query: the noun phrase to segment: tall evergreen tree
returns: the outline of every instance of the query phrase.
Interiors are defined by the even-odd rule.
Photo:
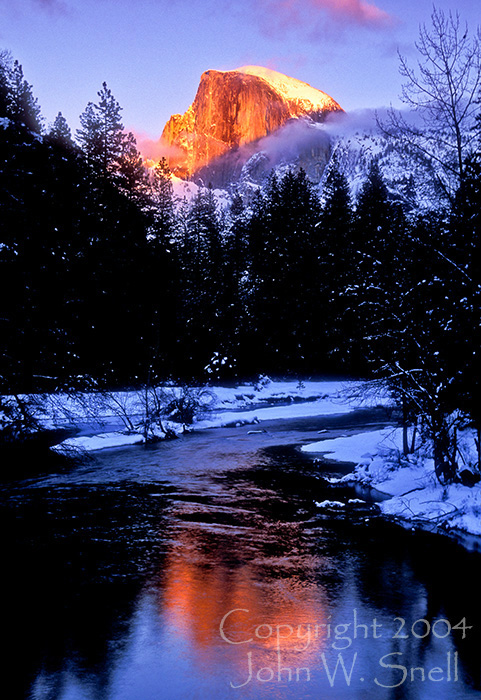
[[[312,346],[311,341],[317,330],[312,328],[312,308],[319,300],[313,298],[312,291],[316,274],[316,264],[312,251],[314,232],[320,216],[318,198],[303,170],[298,172],[288,171],[280,180],[275,174],[271,177],[264,191],[253,201],[253,212],[249,226],[249,271],[252,289],[249,306],[249,314],[252,320],[250,331],[252,347],[256,348],[252,360],[260,365],[263,371],[294,371],[306,366]]]
[[[172,174],[165,158],[161,158],[153,170],[150,175],[150,198],[152,209],[152,216],[153,220],[152,229],[152,233],[156,238],[175,237],[176,220],[174,194],[172,179]]]
[[[8,51],[2,50],[0,53],[0,117],[7,118],[10,116],[11,96],[10,88],[11,74],[11,66],[13,62],[11,55]]]
[[[359,336],[353,338],[354,344],[362,353],[358,359],[361,369],[364,362],[376,362],[378,358],[378,343],[387,350],[386,342],[390,337],[390,327],[392,319],[390,308],[392,298],[396,293],[396,285],[403,273],[402,246],[405,221],[401,208],[392,202],[376,161],[371,164],[367,179],[358,195],[352,242],[353,258],[352,277],[349,288],[353,304],[351,308],[351,317],[360,319],[356,327],[359,331]]]
[[[77,139],[89,163],[96,172],[104,176],[109,175],[116,175],[118,171],[125,139],[121,117],[122,109],[105,82],[98,94],[99,99],[97,104],[90,102],[80,117],[81,129],[77,130]]]
[[[224,266],[224,254],[221,236],[221,226],[214,194],[211,188],[200,189],[192,201],[187,222],[187,227],[180,244],[180,256],[182,271],[184,331],[184,345],[187,356],[185,361],[197,367],[197,371],[205,366],[221,342],[220,337],[222,322]]]
[[[42,133],[42,121],[41,111],[37,100],[33,94],[31,85],[25,80],[22,67],[17,60],[14,60],[8,51],[1,51],[0,56],[0,116],[8,118],[19,127],[24,128],[36,133]]]
[[[346,291],[353,279],[354,271],[353,228],[353,212],[349,184],[335,164],[330,170],[323,188],[323,203],[320,221],[316,228],[315,245],[316,256],[319,264],[318,284],[319,310],[320,315],[317,325],[323,327],[328,341],[331,360],[336,367],[344,366],[350,369],[350,353],[353,344],[348,340],[356,334],[357,318],[355,314],[347,314],[348,305]]]
[[[24,78],[23,69],[17,60],[15,60],[13,66],[11,78],[12,102],[12,117],[14,121],[26,127],[30,130],[36,133],[41,133],[42,129],[42,118],[40,108],[37,99],[33,96],[32,88]]]
[[[479,398],[481,387],[481,363],[480,359],[481,337],[481,155],[477,152],[466,161],[465,168],[465,177],[456,197],[452,223],[453,242],[449,255],[455,264],[456,298],[452,324],[455,330],[457,341],[455,345],[453,375],[453,387],[462,409],[466,411],[472,420],[477,432],[478,467],[481,471],[481,409]]]
[[[121,150],[117,163],[118,171],[118,175],[117,180],[119,188],[131,199],[137,202],[140,206],[145,205],[148,199],[148,178],[141,154],[138,150],[136,140],[132,132],[128,132],[122,139]]]
[[[73,148],[74,146],[71,130],[65,118],[62,114],[63,113],[59,111],[48,133],[49,140],[54,143],[67,148]]]
[[[245,336],[248,325],[247,310],[248,297],[250,289],[250,281],[248,265],[248,245],[249,215],[239,193],[235,192],[233,196],[231,205],[226,219],[224,232],[225,250],[224,312],[223,323],[225,331],[225,342],[224,347],[225,355],[233,367],[238,366],[242,350],[247,341]]]

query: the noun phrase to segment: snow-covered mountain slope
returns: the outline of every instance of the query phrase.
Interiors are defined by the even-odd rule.
[[[304,122],[305,129],[312,133],[302,135],[302,120],[298,120],[293,128],[285,127],[285,139],[268,137],[259,144],[260,148],[244,165],[239,179],[241,190],[248,199],[272,170],[282,174],[288,167],[303,168],[312,182],[318,185],[321,192],[331,169],[335,167],[347,177],[354,202],[367,177],[373,160],[377,162],[392,198],[402,203],[407,211],[432,209],[441,206],[446,200],[438,182],[443,179],[451,190],[456,184],[447,182],[446,172],[442,167],[453,155],[453,149],[446,134],[437,129],[426,131],[425,143],[432,154],[431,158],[401,139],[388,135],[377,125],[374,111],[361,115],[334,115],[323,123]],[[287,146],[291,139],[304,140],[304,150],[310,151],[307,159],[303,160],[301,148],[289,150]],[[318,159],[313,158],[313,143],[318,148]],[[312,134],[317,134],[317,142]]]
[[[238,153],[233,153],[229,164],[231,179],[224,191],[238,191],[247,204],[272,171],[281,175],[289,168],[303,168],[312,182],[318,185],[321,194],[330,170],[335,167],[346,176],[351,188],[351,192],[354,202],[367,177],[372,161],[377,162],[392,198],[402,203],[407,211],[421,211],[439,207],[443,201],[438,184],[438,176],[442,174],[439,166],[453,155],[447,145],[447,135],[432,128],[426,135],[434,157],[429,159],[411,146],[385,133],[377,124],[374,111],[357,115],[333,115],[324,123],[302,118],[290,121],[275,132],[258,141],[234,163]],[[180,193],[183,188],[195,193],[199,187],[180,180],[176,189]],[[224,190],[220,188],[216,191],[221,207],[228,205],[228,195],[219,195]]]
[[[201,189],[201,186],[192,181],[184,180],[175,176],[172,176],[173,193],[176,202],[181,205],[184,200],[190,202],[196,197]],[[228,190],[226,189],[214,189],[213,192],[219,208],[224,209],[229,207],[232,200]]]
[[[401,135],[391,136],[377,124],[374,113],[371,113],[370,119],[360,126],[355,117],[331,121],[323,127],[331,136],[331,156],[322,177],[321,188],[327,177],[331,168],[335,166],[345,175],[350,184],[354,200],[367,176],[371,163],[375,160],[379,166],[384,179],[393,199],[401,202],[407,210],[425,210],[440,206],[446,201],[446,191],[454,191],[456,184],[455,177],[451,176],[444,166],[454,157],[454,146],[448,135],[438,128],[425,129],[423,138],[418,141],[421,148],[416,147]]]
[[[352,197],[355,200],[368,174],[372,162],[376,160],[393,199],[398,200],[404,204],[408,210],[429,208],[437,198],[434,180],[427,164],[422,164],[416,154],[399,148],[394,139],[384,135],[378,130],[365,132],[355,132],[338,136],[333,135],[331,158],[324,172],[321,184],[321,189],[332,167],[337,167],[340,172],[345,175],[350,185]]]

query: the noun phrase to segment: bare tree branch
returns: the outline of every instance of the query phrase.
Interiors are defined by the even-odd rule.
[[[427,161],[428,168],[434,166],[436,180],[449,201],[453,200],[454,193],[463,181],[466,158],[470,155],[474,138],[474,125],[479,106],[478,98],[481,86],[481,31],[479,26],[471,39],[467,25],[462,25],[458,12],[446,14],[434,7],[431,17],[431,28],[421,25],[418,40],[415,44],[419,57],[415,66],[411,65],[406,57],[399,53],[399,72],[406,81],[402,86],[401,99],[421,121],[422,127],[411,125],[399,110],[390,109],[385,124],[378,119],[378,125],[386,135],[393,137],[401,146],[409,146]]]

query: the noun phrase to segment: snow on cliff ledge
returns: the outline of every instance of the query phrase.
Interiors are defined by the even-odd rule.
[[[241,67],[229,72],[233,72],[256,76],[267,82],[276,92],[282,96],[289,102],[293,102],[297,106],[302,106],[306,112],[327,110],[332,111],[343,111],[340,105],[331,97],[327,94],[298,79],[292,78],[273,70],[260,66],[251,66]],[[297,117],[298,109],[295,114]]]

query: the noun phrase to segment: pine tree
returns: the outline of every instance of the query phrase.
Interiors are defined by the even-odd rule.
[[[129,198],[141,205],[146,205],[148,197],[148,178],[141,154],[138,150],[136,140],[132,132],[130,132],[123,137],[121,145],[121,151],[118,161],[118,186]]]
[[[161,158],[153,170],[150,175],[150,197],[153,222],[152,227],[152,235],[158,238],[175,237],[175,212],[174,193],[172,181],[172,174],[165,158]]]
[[[352,370],[350,366],[350,353],[355,342],[357,323],[357,314],[347,314],[348,307],[346,291],[355,276],[353,241],[353,212],[349,184],[334,164],[329,171],[322,193],[323,203],[320,220],[316,227],[315,252],[319,265],[318,284],[319,314],[316,326],[324,328],[324,334],[328,340],[330,356],[336,367],[345,366]]]
[[[356,338],[365,360],[377,362],[377,343],[386,348],[391,316],[390,305],[397,281],[402,274],[401,241],[403,234],[404,219],[401,209],[391,202],[388,191],[375,160],[370,167],[367,180],[362,187],[358,197],[352,238],[353,255],[352,280],[350,286],[351,295],[354,301],[353,312],[360,319],[360,338]]]
[[[470,417],[477,431],[478,469],[481,470],[481,409],[479,398],[481,387],[481,365],[480,358],[481,336],[481,154],[475,153],[465,163],[465,177],[456,197],[452,221],[452,248],[449,252],[450,258],[457,266],[452,293],[456,294],[452,325],[455,331],[457,341],[453,350],[453,389],[461,407]]]
[[[122,109],[105,82],[98,94],[99,100],[97,104],[89,103],[80,117],[81,129],[77,130],[77,139],[90,164],[95,172],[104,176],[110,175],[115,176],[118,172],[125,139],[121,117]]]
[[[42,129],[42,120],[40,108],[37,100],[33,95],[32,88],[25,80],[22,67],[16,59],[13,65],[11,77],[11,84],[12,100],[11,104],[12,118],[15,122],[24,126],[35,133],[41,133]]]
[[[102,131],[101,123],[95,105],[90,101],[85,110],[80,116],[80,123],[82,128],[76,131],[77,139],[89,165],[92,169],[98,172],[102,172],[103,158]]]
[[[225,307],[225,255],[222,228],[213,189],[199,189],[188,210],[181,206],[177,247],[181,272],[180,286],[182,290],[179,315],[182,338],[180,344],[184,365],[194,368],[197,373],[203,369],[212,357],[213,353],[222,349],[225,330],[223,319]]]
[[[59,111],[48,133],[48,137],[50,141],[58,145],[68,148],[74,148],[74,143],[72,137],[71,130],[65,118],[62,114],[63,113]]]
[[[361,189],[357,200],[356,213],[360,225],[357,232],[357,242],[369,250],[372,255],[383,252],[388,244],[387,232],[389,228],[392,212],[392,208],[388,190],[381,173],[377,161],[373,159],[369,169],[367,179]],[[371,263],[376,264],[374,258]]]
[[[42,133],[42,121],[41,111],[37,99],[33,96],[32,88],[24,78],[23,69],[17,60],[14,60],[8,51],[1,51],[0,56],[0,116],[8,118],[18,127],[27,129],[35,133]]]
[[[262,371],[294,370],[305,367],[312,349],[312,338],[318,332],[311,327],[313,309],[318,301],[313,293],[317,271],[313,247],[314,231],[320,215],[318,198],[304,171],[297,172],[289,171],[281,178],[273,175],[262,193],[254,199],[252,207],[253,211],[249,226],[249,270],[251,289],[248,313],[251,319],[250,344],[255,347],[254,359],[261,367]]]
[[[0,118],[9,118],[11,115],[11,69],[13,62],[11,55],[8,51],[4,50],[0,52]]]
[[[224,254],[225,258],[223,326],[225,339],[223,349],[224,355],[228,360],[228,364],[234,367],[240,366],[241,358],[243,349],[246,345],[246,329],[248,324],[247,313],[247,302],[249,291],[249,280],[247,255],[248,251],[248,238],[249,216],[242,199],[238,192],[234,192],[231,205],[227,213],[224,229]]]

